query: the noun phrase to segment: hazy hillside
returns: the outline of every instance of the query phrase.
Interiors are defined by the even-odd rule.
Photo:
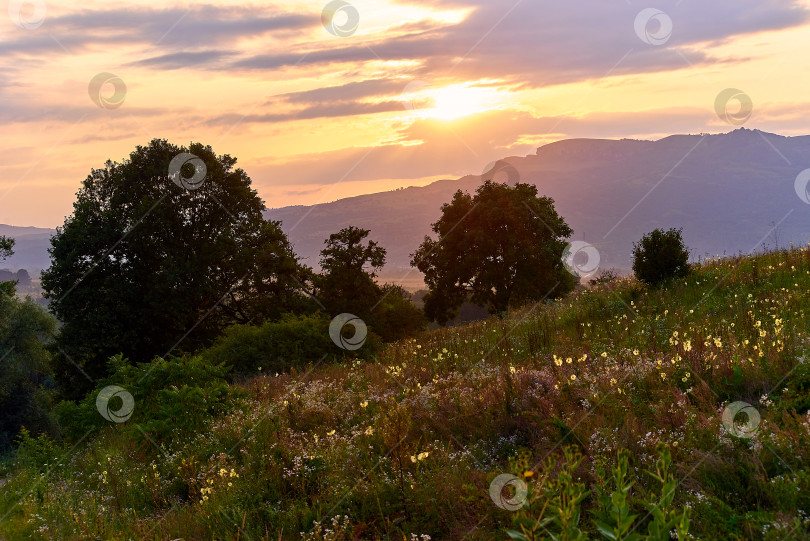
[[[31,271],[45,268],[50,264],[47,251],[50,245],[49,240],[54,230],[45,228],[27,227],[20,227],[0,224],[0,236],[7,236],[15,239],[14,255],[0,264],[0,268],[6,268],[14,270],[25,269]]]
[[[515,167],[522,181],[537,184],[541,193],[553,197],[559,212],[575,230],[573,240],[585,240],[599,249],[604,267],[630,268],[632,242],[654,227],[683,227],[686,243],[693,249],[695,257],[710,254],[748,252],[763,243],[805,242],[810,238],[810,209],[796,195],[793,182],[800,171],[810,166],[810,138],[782,136],[742,129],[722,135],[676,135],[657,141],[575,139],[557,142],[538,148],[536,155],[507,158],[501,162]],[[431,185],[351,198],[311,207],[300,206],[269,210],[267,216],[281,220],[299,254],[315,263],[324,238],[350,223],[371,229],[373,237],[388,249],[390,267],[407,267],[410,254],[429,231],[429,224],[439,216],[440,208],[457,189],[473,191],[481,181],[481,176],[472,175],[456,180],[439,181]],[[777,233],[769,235],[772,223],[782,221]]]

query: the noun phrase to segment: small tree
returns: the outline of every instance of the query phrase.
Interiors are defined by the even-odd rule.
[[[682,237],[682,230],[673,228],[666,231],[662,229],[656,229],[642,237],[638,243],[634,243],[633,252],[633,270],[638,280],[649,285],[655,286],[669,279],[687,276],[689,270],[688,263],[689,252],[685,246]]]
[[[372,308],[382,295],[380,287],[375,283],[376,271],[385,265],[386,250],[373,241],[365,241],[371,231],[351,226],[331,235],[325,242],[325,247],[321,252],[320,264],[323,273],[316,281],[319,292],[318,297],[332,316],[345,312],[350,312],[362,318],[367,318]]]
[[[414,304],[411,294],[401,286],[393,284],[384,284],[382,288],[382,297],[374,308],[372,316],[372,322],[374,330],[386,342],[398,341],[416,335],[428,325],[423,311]]]

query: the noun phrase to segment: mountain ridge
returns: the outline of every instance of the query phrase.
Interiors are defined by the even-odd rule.
[[[806,243],[810,238],[810,207],[797,196],[794,182],[799,172],[810,166],[810,135],[788,136],[743,128],[720,134],[675,134],[657,140],[576,138],[557,141],[538,147],[533,155],[503,157],[489,168],[496,180],[528,182],[537,185],[539,194],[553,197],[558,211],[575,231],[571,240],[583,240],[599,249],[602,267],[630,269],[632,243],[655,227],[683,227],[685,240],[692,249],[692,258],[752,251],[766,244]],[[409,267],[409,256],[430,231],[430,226],[440,215],[440,209],[458,189],[473,192],[485,177],[471,173],[456,179],[438,180],[430,184],[356,196],[314,205],[297,205],[264,210],[265,218],[279,220],[303,262],[316,268],[320,251],[327,236],[349,225],[371,229],[371,237],[388,250],[388,263],[381,277],[396,281],[398,276],[418,276]],[[47,248],[52,229],[0,225],[0,233],[18,238],[14,256],[0,265],[11,269],[48,267]]]

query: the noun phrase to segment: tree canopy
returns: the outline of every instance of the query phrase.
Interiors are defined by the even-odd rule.
[[[210,146],[194,143],[186,149],[156,138],[146,146],[140,146],[122,163],[108,161],[102,169],[93,169],[80,188],[72,213],[51,240],[51,266],[42,273],[42,285],[51,308],[63,325],[58,340],[60,358],[57,375],[67,389],[88,390],[88,382],[74,363],[93,379],[105,375],[107,358],[120,353],[138,363],[174,351],[189,351],[210,343],[228,324],[257,322],[303,306],[307,301],[296,289],[311,277],[311,271],[300,265],[279,223],[263,219],[264,206],[243,169],[235,168],[236,159],[228,155],[217,156]]]
[[[491,313],[501,313],[511,307],[549,297],[557,297],[573,289],[574,278],[563,266],[562,257],[571,229],[557,213],[552,198],[538,196],[536,186],[520,183],[513,186],[487,181],[472,195],[458,190],[450,203],[443,205],[441,218],[431,226],[438,239],[427,237],[412,256],[412,264],[424,273],[429,291],[424,299],[426,316],[443,324],[450,320],[465,300],[486,308]]]

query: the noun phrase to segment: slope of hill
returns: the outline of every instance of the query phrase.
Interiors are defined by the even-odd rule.
[[[495,168],[504,170],[494,178],[504,181],[510,176],[505,168],[512,167],[521,180],[538,186],[540,194],[553,197],[558,211],[575,231],[572,240],[584,240],[599,249],[603,267],[630,268],[632,243],[656,227],[683,227],[685,241],[692,249],[694,258],[725,253],[749,252],[766,244],[806,243],[810,238],[810,207],[798,198],[793,184],[799,172],[810,166],[810,136],[786,137],[743,128],[723,135],[675,135],[656,141],[574,139],[541,146],[533,156],[504,158]],[[389,268],[409,266],[409,255],[429,232],[429,225],[439,217],[441,204],[448,202],[456,190],[474,191],[483,177],[473,174],[457,180],[441,180],[430,185],[356,197],[308,207],[300,206],[268,210],[266,216],[281,220],[298,253],[317,264],[317,255],[328,235],[350,224],[371,229],[372,237],[388,249]]]
[[[132,418],[122,425],[102,420],[94,393],[68,419],[75,424],[75,441],[26,440],[0,499],[0,534],[9,539],[262,539],[347,540],[352,539],[504,539],[504,529],[550,519],[534,540],[560,535],[562,521],[582,529],[588,539],[601,539],[592,519],[610,523],[610,500],[599,500],[596,489],[615,490],[611,469],[623,453],[629,453],[628,483],[635,482],[625,515],[635,533],[646,533],[655,520],[647,503],[676,518],[688,508],[690,539],[810,539],[810,480],[806,468],[810,450],[810,364],[804,362],[810,352],[810,248],[708,262],[665,290],[645,290],[631,279],[581,291],[558,302],[527,307],[500,319],[428,333],[380,351],[372,363],[348,357],[343,366],[318,366],[306,373],[259,376],[240,387],[247,394],[222,412],[223,386],[196,368],[195,377],[177,381],[193,362],[159,360],[123,370],[109,381],[134,392]],[[530,487],[529,496],[491,492],[504,472]],[[571,502],[583,490],[582,519]],[[657,471],[666,483],[664,487],[648,473]],[[671,452],[672,466],[656,459]],[[330,536],[314,520],[334,530]]]
[[[47,251],[50,246],[49,238],[56,232],[52,229],[32,227],[22,227],[0,224],[0,236],[15,238],[14,255],[0,263],[0,268],[7,268],[13,270],[26,269],[30,271],[40,270],[49,267],[49,259]]]

